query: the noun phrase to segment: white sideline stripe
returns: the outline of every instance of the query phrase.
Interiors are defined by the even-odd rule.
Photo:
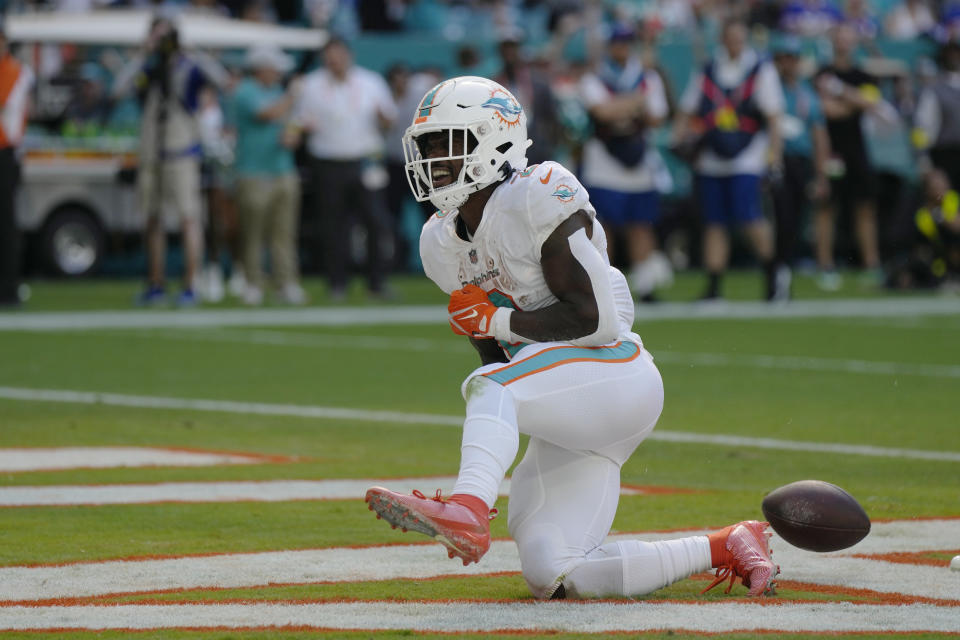
[[[875,361],[797,356],[748,355],[731,355],[727,354],[666,351],[659,351],[654,354],[656,361],[674,364],[725,367],[734,366],[769,369],[779,369],[797,371],[820,371],[884,375],[919,376],[941,378],[960,378],[960,366],[956,365]]]
[[[388,306],[390,307],[281,309],[189,310],[151,311],[141,310],[21,313],[15,314],[0,314],[0,331],[44,331],[149,328],[167,329],[172,328],[248,326],[330,326],[431,324],[446,322],[447,312],[443,306]]]
[[[147,560],[113,561],[37,567],[0,567],[0,601],[16,602],[183,589],[255,587],[268,585],[426,578],[454,575],[477,575],[520,571],[519,559],[514,542],[495,540],[479,564],[464,565],[448,559],[444,548],[438,544],[401,544],[390,546],[265,552]],[[776,562],[781,566],[781,579],[949,600],[960,605],[960,576],[944,567],[914,566],[848,557],[855,553],[914,552],[955,548],[960,536],[960,520],[878,522],[865,540],[845,551],[834,553],[810,553],[792,547],[775,536],[772,542]],[[610,540],[634,539],[653,541],[705,534],[705,530],[678,532],[611,535]],[[397,541],[411,542],[428,540],[421,535],[397,533]],[[960,625],[960,606],[952,608],[955,621]],[[370,526],[386,527],[385,523],[375,521],[371,513]]]
[[[207,331],[203,330],[185,331],[151,331],[145,335],[172,340],[210,342],[333,349],[446,353],[466,353],[474,350],[462,341],[441,340],[437,339],[360,335],[330,335],[261,330],[241,331]],[[886,375],[905,375],[960,378],[960,365],[891,362],[798,356],[744,355],[656,350],[653,354],[657,362],[684,365],[729,367],[734,366],[801,371],[818,371]],[[142,331],[132,335],[144,335]]]
[[[0,487],[0,506],[9,507],[75,505],[139,504],[147,503],[172,502],[192,503],[242,501],[268,502],[298,500],[354,500],[363,498],[367,489],[376,485],[386,486],[401,493],[410,493],[416,489],[429,493],[438,488],[445,494],[450,494],[456,480],[455,476],[389,479],[376,479],[300,480],[296,481],[282,480],[254,482],[188,482],[111,485],[22,486]],[[644,490],[621,486],[621,495],[644,495]],[[507,478],[500,485],[499,496],[509,495],[511,479]]]
[[[183,482],[125,485],[0,487],[0,506],[11,507],[37,506],[136,504],[166,502],[179,502],[192,503],[246,501],[267,502],[297,500],[338,500],[363,498],[367,489],[375,485],[386,485],[395,491],[410,493],[415,489],[430,491],[439,487],[447,494],[455,483],[456,477],[437,477],[433,478],[386,480],[352,480],[233,482]]]
[[[98,404],[139,408],[172,409],[328,419],[353,420],[402,424],[461,426],[464,418],[457,416],[295,405],[129,395],[109,393],[0,387],[0,399],[87,404]],[[782,450],[863,455],[868,456],[960,462],[960,452],[934,451],[846,444],[785,440],[662,430],[655,430],[647,439],[662,441]]]
[[[189,604],[161,605],[0,607],[0,630],[68,629],[135,629],[305,627],[347,630],[408,630],[444,632],[557,631],[588,633],[667,630],[703,632],[723,632],[761,630],[823,632],[946,632],[960,630],[956,609],[922,604],[900,605],[858,605],[850,603],[782,604],[773,606],[745,603],[710,603],[690,604],[643,602],[621,604],[568,602],[498,603],[412,602],[352,602],[312,604]]]
[[[0,331],[51,331],[88,329],[216,327],[241,326],[334,326],[418,324],[446,323],[447,310],[441,305],[410,305],[357,308],[315,308],[299,309],[152,311],[142,310],[68,312],[31,312],[0,315]],[[678,320],[714,318],[761,319],[828,317],[910,317],[920,315],[960,315],[960,299],[909,296],[901,298],[818,300],[798,301],[783,305],[773,305],[762,302],[726,302],[718,304],[672,303],[637,306],[636,316],[638,320]]]
[[[145,447],[58,447],[54,448],[30,448],[0,449],[0,472],[14,472],[85,468],[137,467],[152,466],[204,466],[261,463],[262,457],[208,452],[194,452]]]

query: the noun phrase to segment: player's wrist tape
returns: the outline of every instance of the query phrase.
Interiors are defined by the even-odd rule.
[[[498,340],[509,342],[514,342],[510,327],[510,319],[514,310],[506,307],[500,307],[493,315],[491,319],[491,327],[487,334]]]

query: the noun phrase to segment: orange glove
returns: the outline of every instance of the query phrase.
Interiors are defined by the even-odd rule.
[[[451,294],[448,310],[450,325],[455,334],[464,335],[476,338],[481,337],[488,337],[492,335],[492,318],[498,309],[489,299],[485,291],[476,285],[468,284],[463,288]]]

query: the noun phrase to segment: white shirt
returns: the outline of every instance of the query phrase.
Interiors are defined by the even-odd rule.
[[[438,212],[425,223],[420,237],[420,252],[426,275],[448,295],[470,283],[486,290],[494,304],[524,311],[539,309],[558,302],[546,283],[540,261],[542,244],[564,220],[581,209],[594,219],[596,214],[586,190],[568,170],[558,163],[546,162],[515,173],[495,190],[485,206],[482,217],[471,242],[460,238],[456,231],[458,211]],[[634,316],[634,306],[625,277],[616,268],[608,267],[620,322],[620,338],[640,343],[639,337],[631,332]],[[591,242],[607,265],[606,239],[601,225],[594,223]]]
[[[933,90],[928,88],[923,90],[920,94],[914,116],[914,125],[925,133],[926,143],[925,147],[929,147],[936,143],[939,136],[942,123],[942,115],[939,102]],[[945,73],[946,83],[955,88],[960,88],[960,72]]]
[[[389,160],[401,163],[405,162],[402,138],[407,128],[411,125],[418,107],[426,92],[438,83],[439,79],[431,73],[415,73],[410,75],[404,95],[396,98],[396,106],[399,114],[386,134],[386,156]]]
[[[584,144],[582,162],[583,181],[590,186],[630,193],[636,193],[656,190],[666,169],[652,141],[648,137],[648,142],[643,160],[635,167],[626,167],[612,156],[600,140],[592,137]],[[643,70],[644,85],[641,89],[647,113],[654,118],[661,119],[667,117],[669,109],[662,80],[654,69]],[[620,94],[611,92],[597,74],[589,73],[581,78],[578,88],[581,99],[588,110]],[[638,60],[632,59],[632,63],[640,65]]]
[[[767,163],[768,136],[765,130],[761,130],[753,138],[748,146],[734,158],[724,158],[707,149],[700,153],[696,166],[697,172],[707,176],[728,176],[741,174],[762,175],[765,171]],[[764,61],[758,70],[753,93],[753,98],[761,112],[768,117],[783,113],[785,106],[781,85],[777,71],[770,61]],[[718,86],[724,89],[734,88],[740,85],[759,60],[757,53],[747,48],[738,59],[732,61],[722,47],[714,57],[714,78]],[[700,71],[692,77],[681,99],[680,108],[684,113],[695,115],[700,105],[704,73]]]
[[[315,157],[328,160],[357,160],[382,153],[384,145],[378,115],[390,120],[396,119],[396,107],[387,84],[379,74],[360,67],[352,67],[343,82],[339,81],[327,69],[319,69],[307,75],[304,79],[302,91],[295,110],[295,120],[309,132],[306,145],[309,153]]]

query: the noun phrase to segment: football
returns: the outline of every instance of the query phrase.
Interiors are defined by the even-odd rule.
[[[861,540],[869,533],[871,525],[867,514],[855,498],[838,486],[820,480],[803,480],[780,487],[769,493],[762,501],[762,512],[774,531],[787,542],[801,549],[819,552],[837,551],[852,546]]]

